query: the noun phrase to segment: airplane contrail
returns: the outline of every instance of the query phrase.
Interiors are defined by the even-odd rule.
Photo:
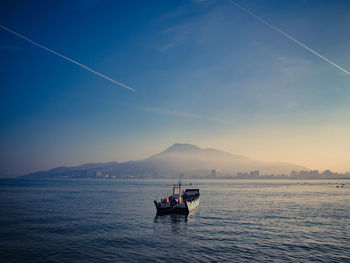
[[[99,76],[118,85],[127,89],[131,91],[136,92],[134,89],[126,85],[107,76],[88,67],[74,60],[59,53],[40,44],[39,44],[32,40],[8,28],[2,25],[0,25],[1,28],[8,32],[21,38],[34,45],[54,54],[75,64]]]
[[[338,65],[329,59],[325,57],[319,53],[315,51],[303,43],[296,39],[291,36],[285,32],[273,25],[268,22],[255,14],[237,3],[235,1],[231,0],[231,2],[246,13],[252,16],[275,31],[281,34],[287,38],[291,40],[300,46],[309,51],[320,58],[339,69],[349,75],[350,75],[350,72],[347,70]]]

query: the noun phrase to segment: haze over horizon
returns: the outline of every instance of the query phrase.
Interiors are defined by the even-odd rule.
[[[143,159],[163,150],[176,142],[193,144],[205,148],[213,148],[261,161],[287,162],[322,171],[328,169],[338,172],[350,171],[350,77],[347,73],[350,69],[350,2],[345,0],[327,1],[266,1],[146,1],[40,1],[15,1],[4,1],[0,10],[0,86],[1,96],[0,151],[0,176],[13,176],[60,166],[69,166],[92,162],[122,161]],[[248,14],[234,3],[248,9]],[[296,40],[289,39],[284,33]]]

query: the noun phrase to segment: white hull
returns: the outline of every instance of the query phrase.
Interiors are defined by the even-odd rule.
[[[186,202],[187,207],[188,211],[189,212],[195,209],[199,206],[200,198],[198,198],[196,199],[191,202]]]

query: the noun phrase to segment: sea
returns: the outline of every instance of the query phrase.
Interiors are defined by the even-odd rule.
[[[200,188],[200,206],[188,215],[171,215],[157,216],[153,201],[169,195],[172,190],[173,180],[136,180],[100,179],[82,180],[76,179],[48,180],[0,179],[0,262],[350,262],[350,180],[191,180],[192,187]],[[183,188],[188,187],[189,180],[182,180]]]

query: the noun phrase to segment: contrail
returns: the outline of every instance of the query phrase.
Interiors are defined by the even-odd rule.
[[[256,15],[247,9],[235,2],[236,1],[231,0],[231,2],[246,13],[254,17],[264,24],[266,25],[275,31],[281,34],[294,42],[300,46],[304,48],[325,61],[339,69],[349,75],[350,75],[350,72],[347,70],[341,67],[329,59],[325,57],[319,53],[315,51],[303,43],[296,39],[291,36],[285,32],[276,27],[260,17]]]
[[[44,46],[39,44],[32,40],[8,28],[2,25],[0,25],[0,27],[6,31],[15,35],[25,40],[34,45],[43,49],[71,62],[95,74],[118,85],[127,89],[131,91],[136,92],[134,89],[128,86],[109,77],[86,66],[76,61],[57,52]]]

